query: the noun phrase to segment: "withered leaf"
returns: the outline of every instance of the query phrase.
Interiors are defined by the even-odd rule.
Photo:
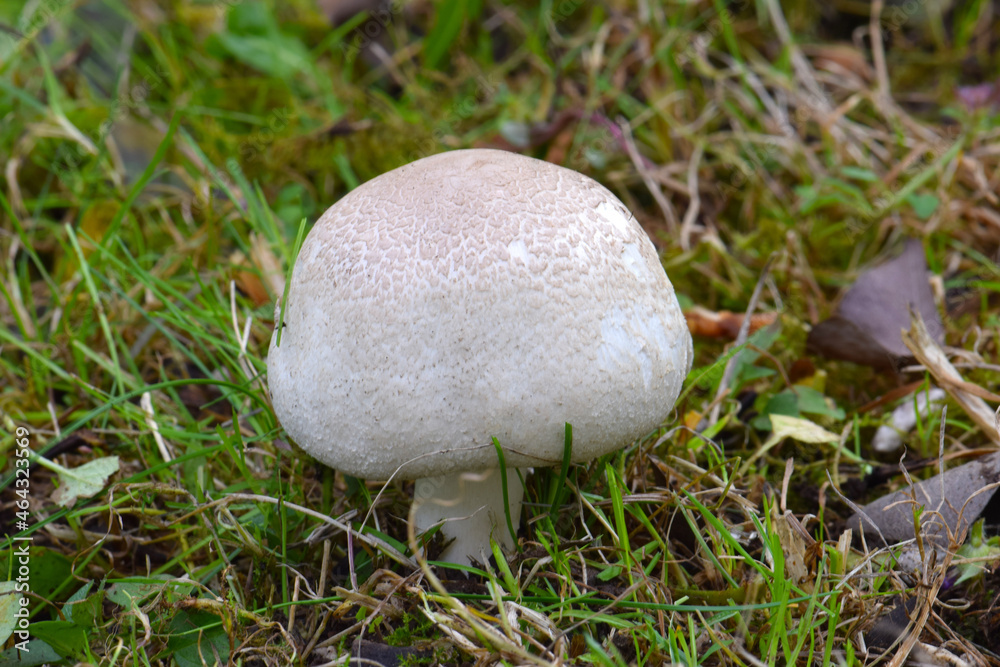
[[[379,0],[319,0],[317,4],[319,11],[326,16],[332,25],[339,26],[357,14],[365,11],[372,13],[380,8],[382,4]]]
[[[699,306],[696,306],[687,310],[683,313],[687,322],[689,330],[693,336],[697,336],[735,340],[745,318],[745,313],[735,313],[726,310],[714,312]],[[749,333],[753,333],[762,328],[773,324],[777,318],[776,312],[754,314],[751,318]]]
[[[63,507],[71,507],[79,497],[87,498],[97,494],[107,485],[109,477],[120,469],[119,457],[115,456],[98,458],[75,468],[69,469],[58,466],[57,470],[61,484],[52,494],[52,500]],[[53,462],[47,466],[55,466]]]
[[[922,246],[918,240],[910,239],[900,256],[862,273],[843,297],[834,316],[814,326],[807,339],[807,350],[827,357],[880,368],[896,367],[901,359],[910,359],[911,353],[902,341],[901,330],[910,326],[910,307],[920,313],[935,341],[943,342],[943,328],[927,278],[927,267]]]
[[[848,526],[854,529],[861,527],[868,536],[882,535],[889,545],[915,538],[914,511],[915,503],[924,507],[920,519],[923,536],[940,544],[948,544],[949,534],[957,538],[968,529],[988,505],[996,490],[984,488],[1000,480],[1000,452],[986,456],[885,496],[865,506],[862,513],[855,513],[848,521]]]
[[[904,602],[899,599],[891,610],[880,617],[878,621],[865,633],[866,644],[871,648],[883,651],[888,650],[901,638],[909,623],[909,618],[916,606],[917,598],[910,598]]]
[[[352,646],[350,665],[380,665],[384,667],[395,667],[405,664],[417,664],[417,661],[425,660],[431,657],[433,652],[429,650],[421,650],[410,647],[398,647],[364,639],[357,639]]]

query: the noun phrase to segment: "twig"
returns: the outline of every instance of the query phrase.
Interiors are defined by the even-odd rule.
[[[884,44],[882,38],[881,25],[881,16],[885,0],[873,0],[871,7],[869,34],[871,42],[872,54],[878,87],[877,94],[881,101],[886,102],[891,99],[890,86],[885,57]]]
[[[624,135],[625,145],[630,158],[647,188],[657,203],[663,214],[671,235],[676,235],[678,225],[677,218],[672,206],[663,193],[660,187],[643,163],[643,159],[636,146],[628,123],[623,120],[618,123]]]
[[[748,338],[752,316],[756,309],[759,298],[767,276],[777,256],[776,252],[771,254],[757,281],[746,311],[737,337],[733,344],[737,347],[743,345]],[[718,420],[721,404],[721,397],[728,389],[729,384],[735,371],[736,363],[741,356],[743,350],[739,350],[729,359],[726,365],[715,397],[713,401],[715,403],[709,421],[709,425],[714,425]]]
[[[687,182],[687,188],[689,192],[690,202],[685,214],[680,231],[680,245],[685,252],[690,250],[690,239],[691,233],[700,211],[700,202],[698,173],[705,146],[701,143],[697,143],[688,165]]]
[[[201,513],[215,506],[226,506],[235,502],[261,502],[275,505],[279,504],[333,526],[377,549],[381,550],[398,563],[416,569],[418,565],[412,560],[387,543],[355,530],[343,522],[325,514],[285,500],[257,494],[232,493],[202,505],[171,523],[181,522],[194,515]]]

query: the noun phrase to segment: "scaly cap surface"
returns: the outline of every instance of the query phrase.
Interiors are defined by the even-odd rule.
[[[273,336],[268,359],[269,386],[275,411],[289,435],[305,450],[327,465],[362,478],[386,479],[405,463],[401,476],[415,478],[497,466],[491,436],[499,438],[509,466],[555,465],[562,460],[565,421],[574,425],[573,459],[586,460],[620,447],[656,428],[669,414],[692,362],[692,342],[673,290],[649,238],[623,204],[601,184],[572,170],[509,152],[477,149],[448,152],[419,160],[364,183],[325,212],[304,241],[289,285],[281,346]]]

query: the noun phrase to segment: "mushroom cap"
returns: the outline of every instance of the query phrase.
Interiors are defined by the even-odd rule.
[[[629,211],[610,191],[587,176],[547,162],[504,151],[476,149],[447,152],[419,160],[372,179],[346,195],[317,221],[302,245],[287,291],[281,345],[277,345],[278,306],[268,359],[268,379],[274,410],[289,435],[308,453],[329,466],[365,479],[418,478],[498,466],[492,437],[498,438],[509,467],[556,465],[563,459],[565,422],[573,425],[573,460],[588,460],[620,447],[657,428],[668,416],[692,362],[692,341],[671,284],[651,242]]]

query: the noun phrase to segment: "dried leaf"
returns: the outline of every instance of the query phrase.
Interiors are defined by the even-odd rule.
[[[72,469],[65,469],[60,467],[59,474],[61,485],[53,494],[53,500],[58,504],[64,507],[68,507],[74,504],[78,497],[90,497],[100,492],[107,483],[107,478],[119,470],[119,460],[117,456],[99,458]]]
[[[771,512],[772,524],[779,539],[784,558],[784,566],[786,577],[797,585],[802,585],[811,590],[811,583],[809,579],[809,570],[807,566],[806,543],[802,533],[793,527],[793,523],[798,521],[790,512],[780,513],[776,504],[771,506]]]
[[[21,595],[14,593],[19,582],[13,581],[0,582],[0,646],[6,643],[7,639],[12,635],[16,627],[17,621],[16,613],[21,605]]]
[[[927,323],[932,340],[943,342],[944,331],[927,278],[927,269],[922,244],[912,238],[898,257],[862,273],[844,296],[835,315],[814,327],[807,340],[807,350],[834,359],[841,359],[878,368],[895,367],[900,359],[909,358],[910,354],[901,337],[901,330],[910,323],[909,308],[919,312]]]
[[[839,442],[839,436],[806,419],[778,414],[770,415],[773,431],[772,435],[763,447],[768,447],[785,438],[790,438],[807,443],[820,443]]]
[[[251,272],[237,269],[232,274],[238,288],[242,292],[248,296],[255,307],[259,307],[272,301],[259,277]]]
[[[261,275],[265,280],[265,285],[269,292],[269,301],[284,293],[285,276],[278,259],[266,239],[253,231],[250,236],[251,245],[250,254],[253,265],[257,267]]]
[[[284,277],[278,260],[266,239],[255,233],[250,234],[250,254],[249,258],[240,251],[230,254],[229,261],[232,266],[232,276],[240,290],[248,296],[256,308],[273,301],[284,292]]]
[[[697,336],[735,340],[745,317],[745,313],[734,313],[726,310],[714,312],[701,307],[695,307],[683,312],[691,335]],[[777,319],[777,313],[772,312],[758,314],[751,316],[750,329],[751,334],[762,328],[770,325]]]
[[[840,441],[840,436],[829,431],[809,420],[797,417],[773,413],[769,415],[772,427],[772,434],[768,439],[743,465],[740,470],[740,474],[744,474],[749,469],[751,464],[766,453],[785,438],[790,438],[807,443],[832,443]]]
[[[905,602],[899,601],[889,612],[882,615],[879,619],[865,634],[865,640],[869,647],[883,651],[887,650],[896,644],[903,635],[909,623],[909,615],[915,610],[917,598],[910,598]]]
[[[398,647],[364,639],[356,639],[352,646],[350,665],[355,666],[365,665],[372,667],[397,667],[404,664],[416,664],[431,657],[434,651],[429,650],[420,650],[409,647]]]
[[[851,528],[861,528],[869,535],[881,534],[889,544],[905,541],[915,537],[914,522],[914,504],[924,507],[921,517],[921,533],[940,544],[947,544],[949,533],[957,538],[977,519],[992,497],[997,488],[984,488],[1000,481],[1000,453],[986,456],[885,496],[865,506],[862,512],[854,514],[847,522]]]
[[[366,11],[371,13],[378,9],[380,9],[383,3],[378,0],[318,0],[317,5],[320,12],[326,16],[332,25],[340,25],[348,20],[358,13]]]
[[[803,48],[813,59],[816,67],[840,76],[846,72],[854,75],[865,81],[871,81],[874,77],[874,73],[868,62],[868,58],[864,52],[854,46],[846,44],[819,44]]]
[[[879,369],[895,368],[898,364],[896,359],[862,329],[844,318],[835,315],[813,327],[807,338],[807,351],[814,354],[819,354],[828,358],[842,360]]]

